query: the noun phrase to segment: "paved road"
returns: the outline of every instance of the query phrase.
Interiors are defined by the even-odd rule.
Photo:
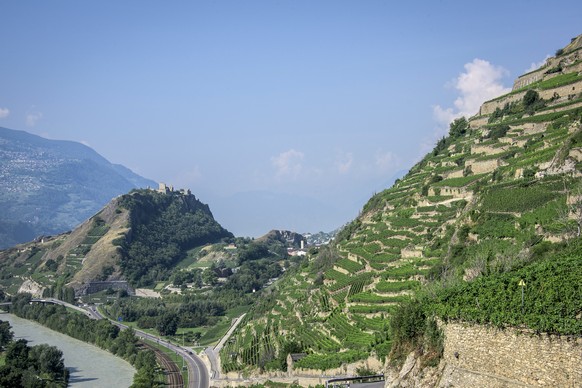
[[[214,347],[215,352],[218,354],[226,342],[240,323],[245,316],[247,314],[245,313],[243,314],[237,318],[235,318],[231,326],[227,332],[221,339],[218,344]]]
[[[198,356],[186,349],[163,340],[155,336],[134,328],[135,333],[140,337],[145,338],[171,350],[182,356],[187,363],[189,379],[188,388],[209,388],[209,377],[207,367]],[[82,308],[60,300],[52,298],[34,299],[35,302],[59,304],[82,312],[92,319],[107,319],[93,306],[88,306]],[[117,321],[109,320],[115,325],[124,330],[129,327]]]
[[[145,338],[151,341],[169,349],[182,356],[186,360],[187,364],[189,378],[188,388],[209,388],[209,377],[207,367],[200,358],[193,353],[186,349],[163,340],[158,337],[137,329],[134,329],[135,333],[140,337]],[[106,318],[94,306],[88,306],[87,310],[98,319]],[[128,327],[119,322],[111,320],[109,321],[119,327],[124,329]]]
[[[218,344],[214,347],[209,347],[204,350],[210,362],[211,366],[211,377],[214,379],[220,379],[220,371],[218,365],[219,352],[237,327],[242,321],[246,313],[234,319],[232,324],[228,331],[221,339]]]
[[[95,319],[99,319],[101,318],[96,318],[91,312],[86,309],[80,307],[63,301],[58,299],[52,298],[33,298],[30,302],[47,303],[58,304],[81,312],[85,314],[90,318]]]

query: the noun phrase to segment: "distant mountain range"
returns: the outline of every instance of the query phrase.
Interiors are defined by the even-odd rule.
[[[22,242],[27,241],[44,234],[54,234],[69,230],[93,215],[114,197],[126,193],[134,188],[158,185],[154,181],[143,178],[122,165],[113,164],[89,147],[77,142],[46,139],[29,133],[0,127],[0,180],[2,187],[0,194],[0,249]]]

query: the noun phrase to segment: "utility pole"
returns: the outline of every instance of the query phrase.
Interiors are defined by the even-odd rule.
[[[184,368],[185,356],[183,354],[182,359],[182,371]],[[184,331],[182,334],[182,339],[183,339],[182,343],[182,347],[184,351]]]

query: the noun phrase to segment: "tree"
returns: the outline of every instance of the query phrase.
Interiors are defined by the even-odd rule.
[[[12,331],[11,330],[11,326],[9,322],[7,321],[1,321],[0,319],[0,350],[3,350],[13,339],[14,335]]]
[[[58,264],[55,260],[51,259],[49,259],[45,262],[45,266],[49,271],[56,272],[58,268]]]
[[[449,134],[453,137],[459,137],[463,135],[468,131],[469,127],[468,121],[465,117],[461,117],[456,119],[450,124]]]
[[[538,93],[534,90],[530,89],[526,93],[523,98],[523,102],[524,106],[526,109],[536,103],[540,98]]]
[[[29,361],[28,356],[29,352],[29,348],[25,339],[18,339],[18,340],[9,344],[7,348],[6,353],[5,359],[6,365],[12,366],[18,369],[23,370],[27,369],[29,365]]]
[[[45,381],[32,369],[28,369],[23,371],[22,372],[21,382],[20,382],[19,386],[30,388],[45,388],[47,385]]]
[[[29,351],[29,356],[28,356],[30,364],[34,365],[35,367],[42,376],[45,376],[54,381],[63,380],[65,379],[66,373],[62,351],[55,347],[47,344],[42,344],[31,347]]]
[[[64,287],[63,294],[63,299],[65,302],[73,304],[75,301],[75,292],[73,288],[71,287]]]
[[[202,274],[202,279],[204,283],[210,285],[214,285],[217,283],[218,279],[215,269],[213,266],[212,266],[205,269]]]
[[[135,364],[136,369],[140,369],[144,368],[149,369],[154,372],[157,365],[155,355],[152,351],[148,350],[144,350],[139,352],[136,357]]]
[[[162,336],[168,336],[175,335],[178,327],[178,320],[177,316],[173,313],[168,312],[158,318],[158,322],[156,326],[157,329]]]
[[[158,386],[155,381],[155,374],[152,370],[144,368],[140,368],[136,373],[133,378],[133,383],[129,388],[150,388]]]
[[[442,138],[438,140],[432,152],[433,156],[436,156],[447,147],[447,139],[444,137],[442,137]]]
[[[22,372],[16,368],[12,366],[8,365],[4,365],[0,367],[0,387],[16,387],[21,386]]]

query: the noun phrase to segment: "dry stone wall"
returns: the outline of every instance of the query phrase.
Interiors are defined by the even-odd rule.
[[[539,69],[533,72],[528,73],[521,76],[516,79],[513,86],[512,90],[520,89],[533,83],[542,80],[545,72],[548,68],[544,66]]]
[[[502,109],[506,103],[510,103],[516,101],[521,101],[526,92],[525,91],[514,94],[511,94],[504,97],[489,101],[486,102],[481,105],[479,113],[479,116],[492,114],[496,108]]]
[[[495,147],[491,145],[473,144],[475,145],[471,145],[471,154],[474,155],[480,154],[491,155],[499,154],[504,152],[508,150],[510,148],[507,146],[499,146]]]
[[[487,173],[493,171],[499,167],[503,164],[500,159],[494,159],[490,160],[484,160],[480,161],[472,160],[466,162],[466,165],[470,167],[472,172],[475,174]]]
[[[561,98],[555,102],[561,102],[578,95],[582,92],[582,82],[577,82],[572,84],[566,85],[551,89],[543,90],[538,90],[538,93],[541,98],[548,100],[553,98],[557,95]],[[521,101],[526,92],[524,91],[513,94],[507,95],[504,97],[482,103],[479,113],[480,116],[492,114],[496,108],[502,109],[506,103],[510,103],[516,101]]]
[[[455,170],[448,172],[443,173],[443,178],[446,179],[463,177],[464,175],[464,170],[462,169],[458,169],[460,170]]]
[[[574,387],[582,387],[582,338],[562,337],[521,333],[513,329],[500,330],[491,327],[453,323],[443,325],[445,340],[443,360],[446,364],[440,386],[470,386],[473,382],[480,386],[497,387],[520,386]]]
[[[557,94],[563,99],[569,96],[574,96],[580,94],[582,91],[582,81],[578,82],[551,89],[543,90],[538,91],[540,98],[547,99],[551,99]]]

